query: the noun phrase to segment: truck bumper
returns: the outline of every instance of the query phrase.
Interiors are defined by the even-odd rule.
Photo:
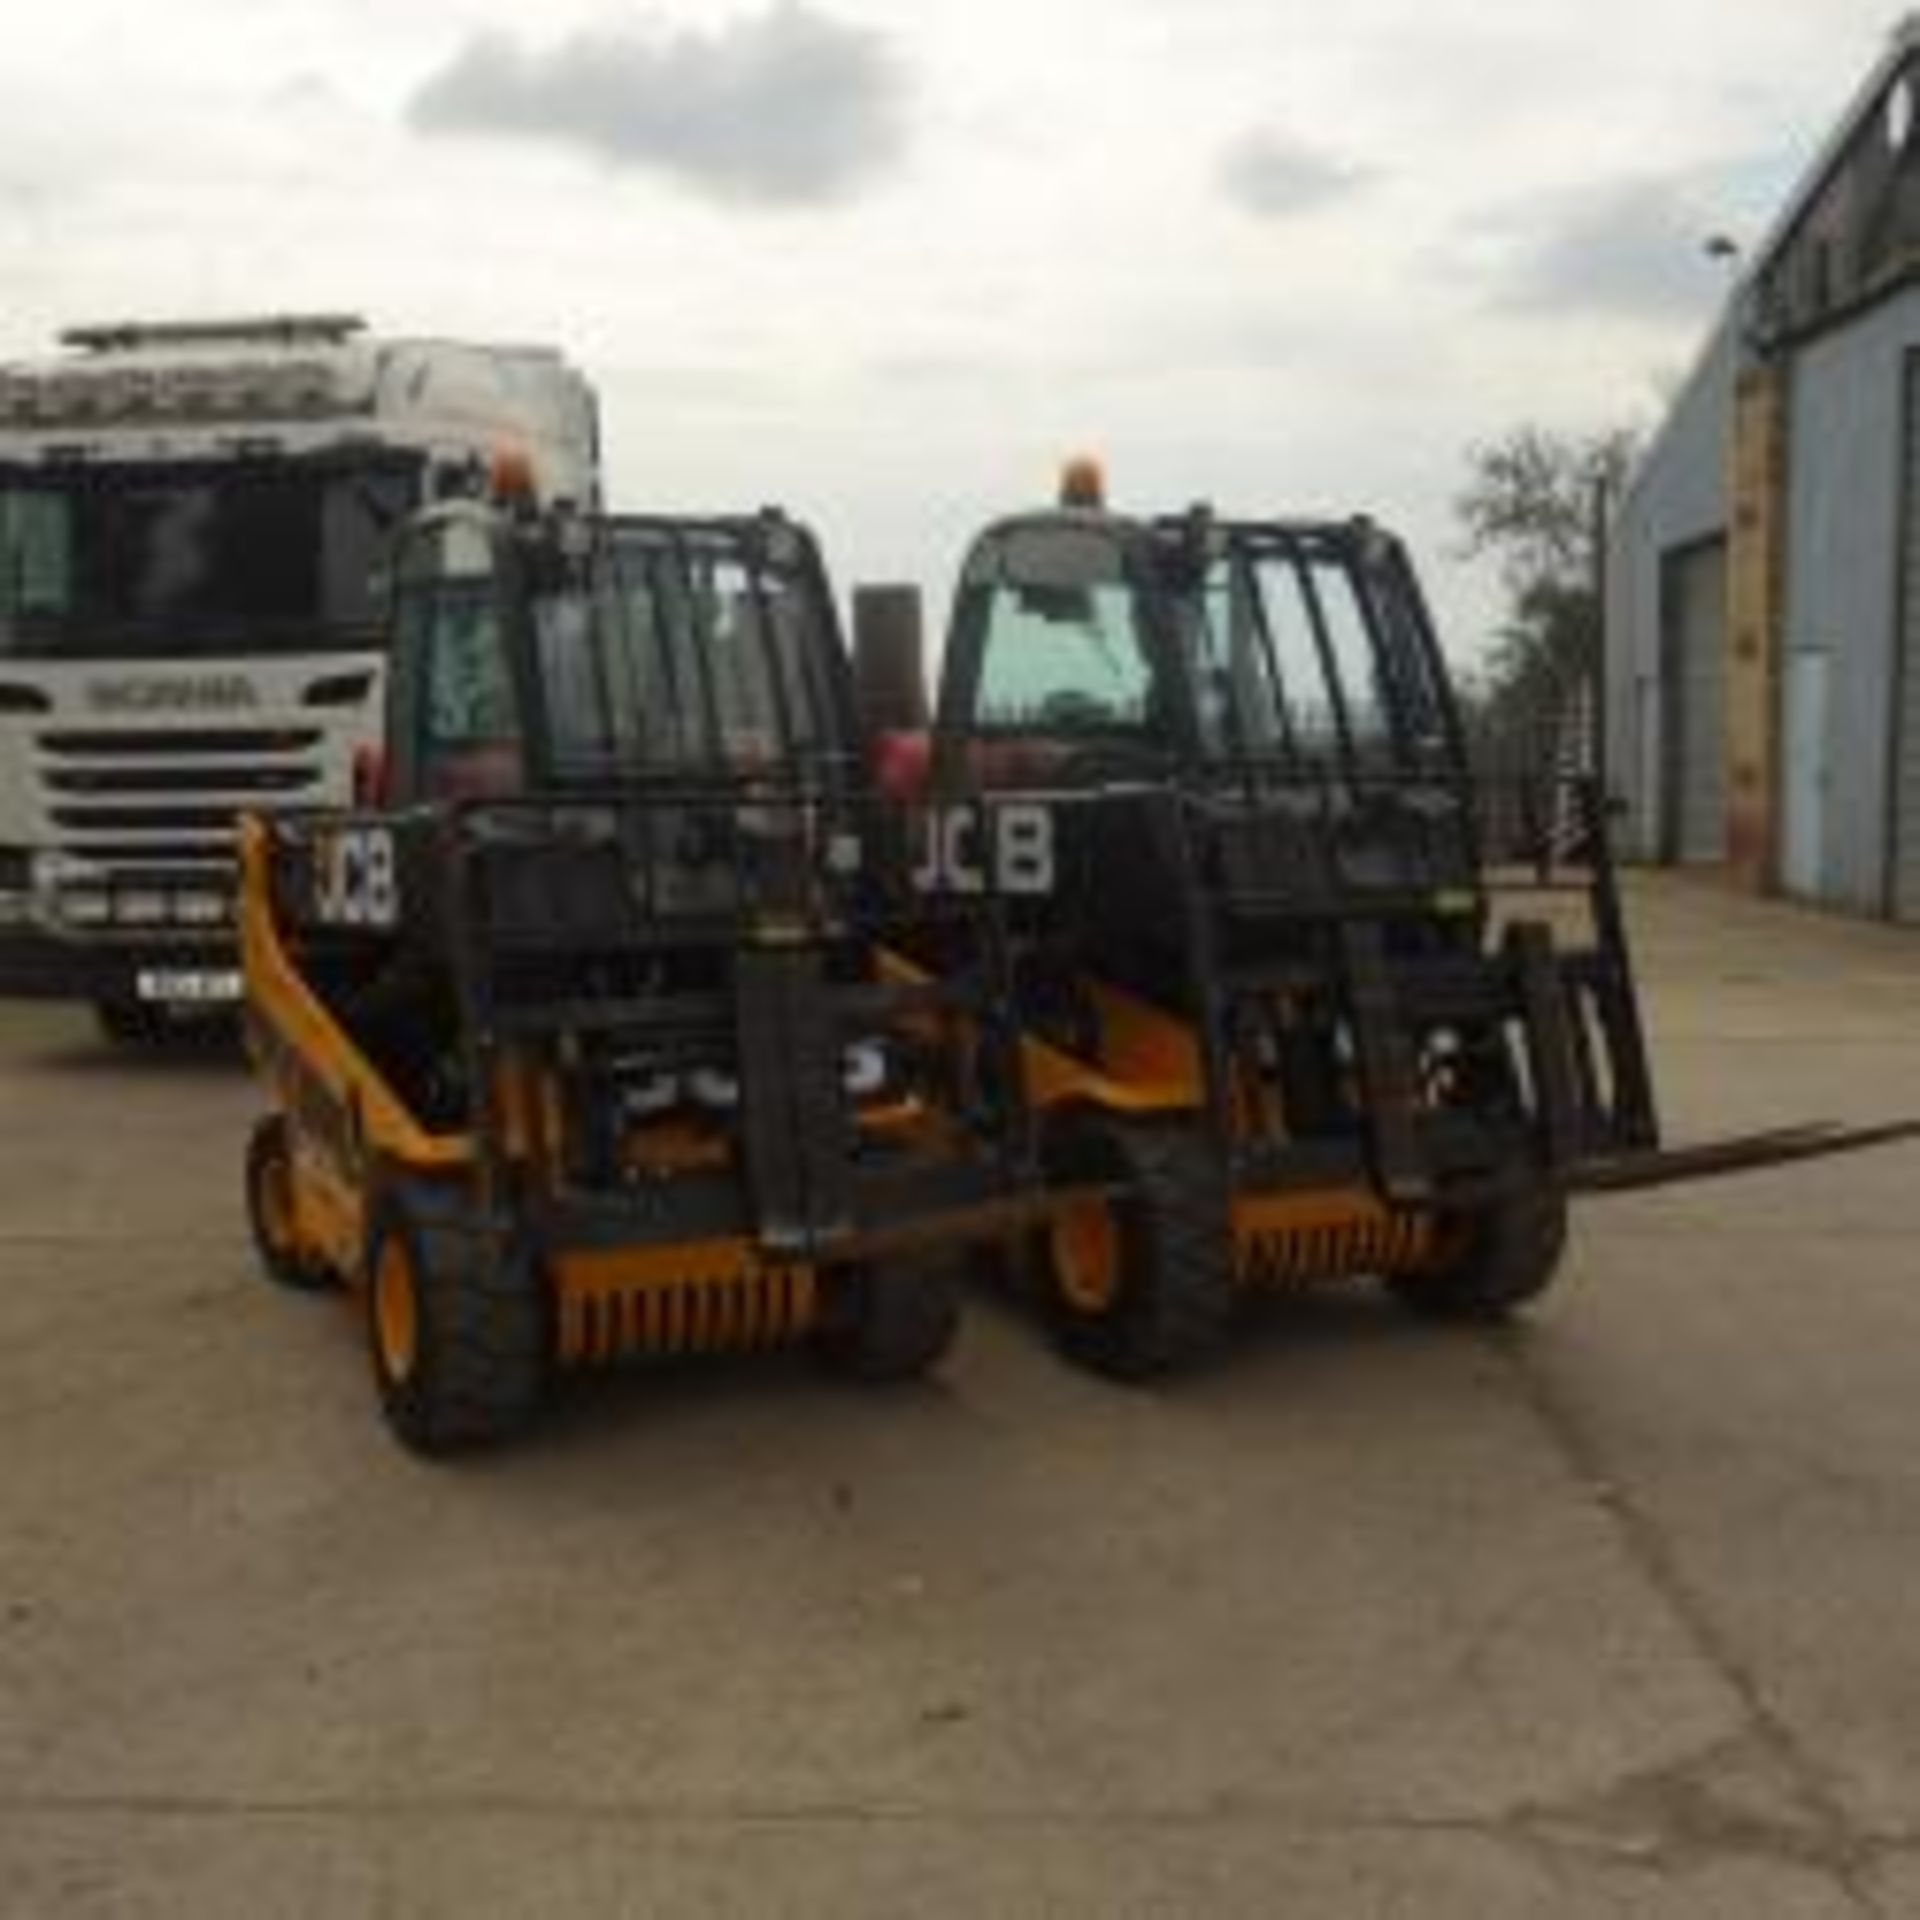
[[[0,925],[0,997],[102,1002],[137,1002],[209,1007],[235,1004],[237,995],[208,993],[208,983],[225,983],[237,975],[240,961],[231,936],[200,941],[156,941],[137,944],[62,938],[31,924]]]

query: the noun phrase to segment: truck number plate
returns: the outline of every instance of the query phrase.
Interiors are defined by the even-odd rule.
[[[239,1001],[242,991],[241,975],[237,969],[192,970],[186,969],[145,969],[137,973],[135,985],[139,999],[145,1002],[187,1005],[229,1004]]]

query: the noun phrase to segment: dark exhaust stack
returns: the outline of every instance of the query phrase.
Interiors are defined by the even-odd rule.
[[[870,742],[887,732],[918,732],[929,726],[929,706],[925,679],[922,599],[918,587],[901,584],[875,584],[855,588],[852,603],[854,679],[862,734]]]

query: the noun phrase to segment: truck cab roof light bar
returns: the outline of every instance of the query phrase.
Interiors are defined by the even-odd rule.
[[[141,348],[228,344],[336,344],[365,329],[367,322],[360,316],[342,313],[273,315],[218,321],[130,321],[72,326],[59,334],[60,343],[92,353],[136,350]]]

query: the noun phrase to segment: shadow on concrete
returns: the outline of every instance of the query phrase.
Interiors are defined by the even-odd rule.
[[[763,1354],[665,1357],[624,1362],[600,1370],[561,1373],[536,1429],[495,1459],[523,1453],[549,1458],[634,1446],[636,1463],[644,1468],[650,1446],[672,1435],[684,1444],[691,1428],[707,1427],[724,1439],[725,1430],[750,1418],[764,1443],[768,1426],[794,1423],[817,1435],[831,1428],[856,1441],[867,1427],[901,1440],[934,1427],[950,1428],[964,1405],[938,1370],[919,1380],[871,1386],[836,1378],[801,1349]]]
[[[238,1034],[230,1031],[208,1034],[185,1032],[141,1045],[116,1045],[81,1025],[72,1030],[50,1035],[12,1054],[16,1066],[67,1077],[97,1079],[122,1078],[126,1076],[196,1078],[229,1080],[248,1070],[248,1060]]]
[[[1450,1373],[1465,1359],[1483,1375],[1491,1340],[1486,1331],[1437,1324],[1414,1317],[1373,1282],[1359,1281],[1250,1301],[1226,1350],[1204,1368],[1157,1382],[1130,1385],[1092,1375],[1057,1353],[1037,1316],[999,1285],[973,1288],[952,1362],[920,1380],[875,1386],[840,1380],[814,1363],[803,1348],[756,1355],[692,1356],[627,1361],[599,1370],[562,1373],[535,1430],[500,1453],[473,1455],[472,1466],[502,1465],[523,1454],[552,1459],[631,1446],[638,1467],[660,1443],[686,1444],[704,1426],[718,1438],[750,1424],[761,1446],[771,1430],[791,1425],[856,1458],[861,1446],[951,1442],[982,1421],[982,1407],[965,1386],[973,1346],[991,1350],[991,1371],[1003,1382],[1015,1371],[1015,1406],[1038,1394],[1030,1413],[1036,1427],[1047,1423],[1042,1404],[1060,1392],[1111,1399],[1115,1412],[1153,1408],[1157,1402],[1197,1413],[1233,1411],[1251,1402],[1284,1402],[1294,1409],[1352,1400],[1388,1400],[1406,1388],[1409,1365],[1427,1376]],[[1003,1424],[1008,1410],[997,1405],[991,1420]],[[1058,1369],[1059,1382],[1038,1378]]]

